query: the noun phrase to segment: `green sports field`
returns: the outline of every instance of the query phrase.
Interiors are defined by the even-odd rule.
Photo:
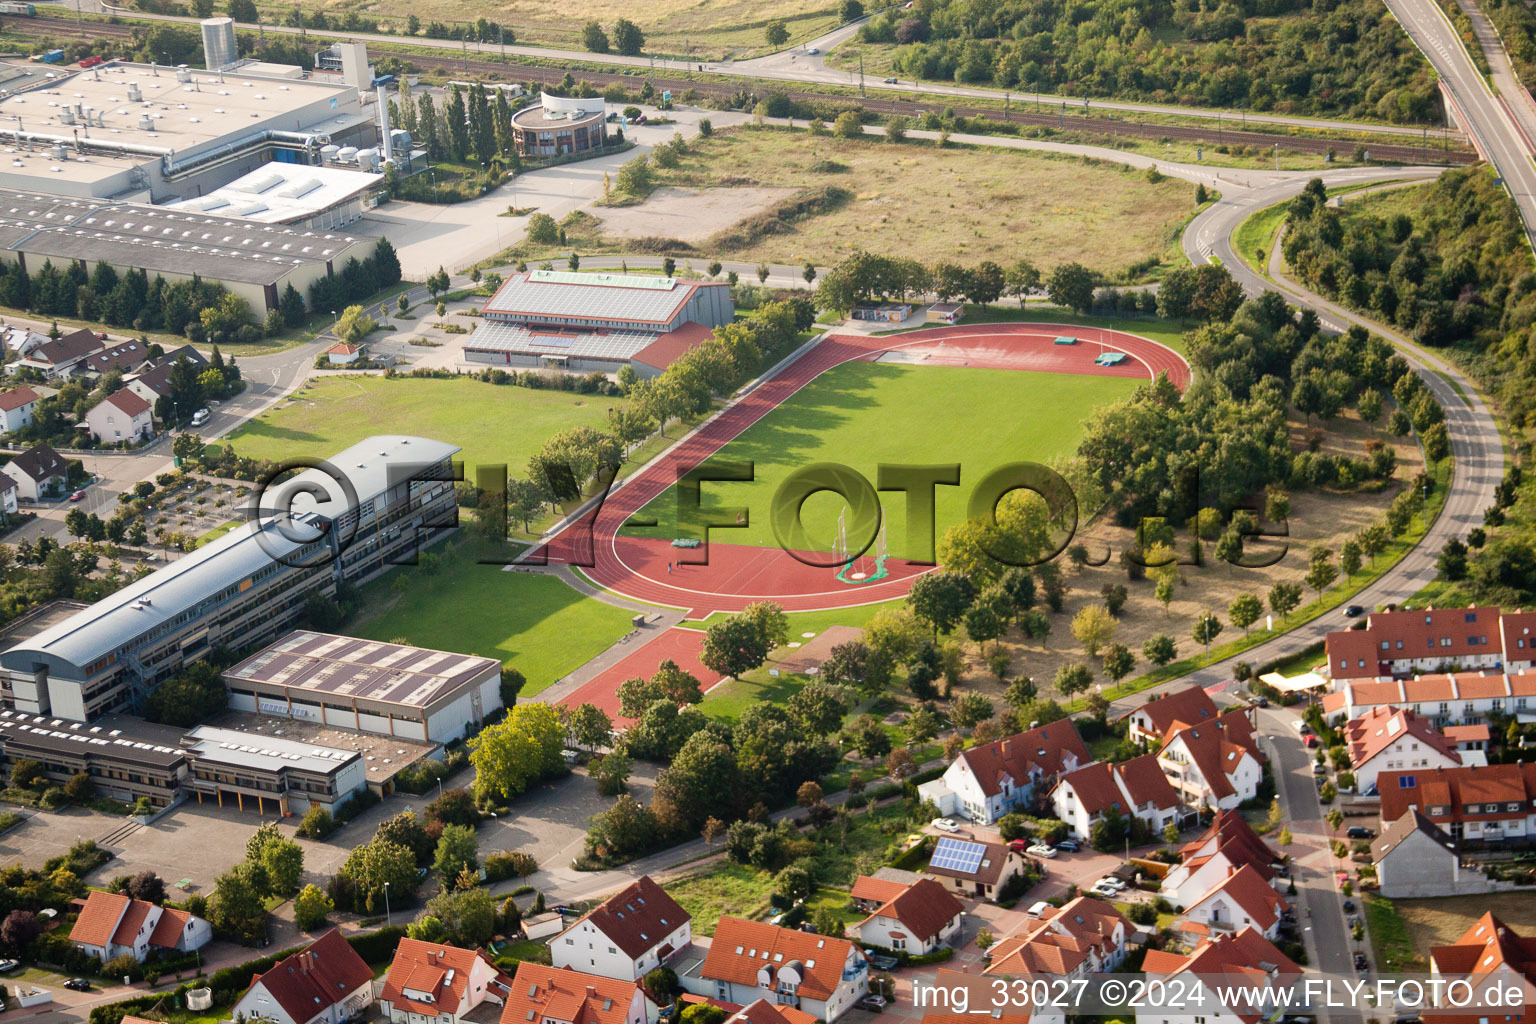
[[[611,399],[602,396],[494,385],[470,379],[388,378],[372,376],[334,376],[310,381],[288,401],[247,423],[226,439],[242,456],[276,459],[304,456],[325,458],[370,435],[380,433],[413,434],[461,445],[468,479],[473,480],[474,465],[506,463],[512,476],[526,475],[527,459],[556,432],[579,425],[603,428]]]
[[[429,577],[417,567],[398,567],[365,588],[364,615],[349,631],[366,638],[384,641],[403,638],[411,644],[495,658],[520,670],[528,680],[523,695],[534,695],[612,645],[630,630],[631,612],[585,597],[555,577],[504,571],[498,566],[478,564],[478,559],[490,552],[490,545],[481,541],[467,541],[461,533],[450,551],[433,549],[443,557],[438,571]],[[394,579],[403,574],[410,584],[403,592],[395,590]]]
[[[709,462],[751,461],[756,468],[752,482],[707,482],[702,485],[701,508],[717,519],[736,520],[731,508],[747,506],[749,524],[743,528],[711,529],[712,542],[760,546],[777,545],[769,514],[775,490],[792,472],[816,462],[838,462],[858,471],[873,484],[880,464],[960,463],[960,486],[936,488],[936,535],[965,518],[970,488],[996,467],[1016,461],[1046,462],[1074,452],[1083,435],[1083,424],[1093,409],[1130,394],[1141,382],[1136,379],[957,367],[929,367],[852,361],[826,371],[723,448]],[[840,496],[823,491],[804,503],[802,518],[816,550],[832,550],[838,516],[846,504]],[[639,514],[657,518],[658,527],[625,526],[626,534],[669,538],[697,533],[679,526],[676,489],[668,489]],[[905,495],[883,491],[881,498],[890,555],[905,558]]]

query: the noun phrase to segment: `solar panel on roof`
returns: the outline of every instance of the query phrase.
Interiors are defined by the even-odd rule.
[[[979,867],[986,852],[986,847],[982,844],[946,837],[939,840],[930,861],[930,866],[968,873],[974,873]]]

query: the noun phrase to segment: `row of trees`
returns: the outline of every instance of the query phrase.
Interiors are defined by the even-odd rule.
[[[641,54],[645,40],[644,34],[635,23],[626,18],[619,18],[614,24],[611,34],[603,29],[602,25],[595,19],[587,22],[582,31],[583,44],[588,51],[598,53],[616,52],[628,56],[635,56]]]
[[[893,5],[859,30],[861,42],[896,45],[892,67],[905,77],[992,84],[1001,88],[1259,110],[1377,117],[1396,122],[1438,122],[1441,113],[1432,70],[1387,11],[1364,0],[1251,0],[1214,4],[1193,0],[1096,0],[1074,4],[1053,0],[1031,3],[978,0],[923,0],[913,10]]]
[[[479,82],[466,88],[452,84],[440,111],[429,91],[415,97],[407,80],[402,76],[396,98],[389,103],[395,122],[410,132],[413,139],[425,144],[432,159],[463,163],[471,159],[486,163],[500,156],[516,161],[517,157],[511,123],[514,107],[505,90],[494,90],[494,96]]]

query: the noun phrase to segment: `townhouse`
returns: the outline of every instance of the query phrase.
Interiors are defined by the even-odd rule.
[[[1358,791],[1365,794],[1374,787],[1381,771],[1460,767],[1462,759],[1453,742],[1412,710],[1402,710],[1390,705],[1381,705],[1348,722],[1345,728],[1345,740]]]
[[[776,1005],[794,1007],[830,1024],[845,1013],[868,992],[869,966],[864,952],[848,939],[823,936],[726,915],[719,920],[706,957],[679,974],[679,982],[687,992],[715,1000],[744,1005],[766,998]]]
[[[1061,907],[1044,912],[1040,923],[1030,925],[1023,933],[1001,940],[990,949],[991,959],[984,973],[1004,975],[1046,974],[1072,978],[1085,977],[1093,973],[1113,971],[1124,960],[1129,940],[1135,931],[1134,926],[1109,903],[1087,896],[1079,896]]]
[[[1183,846],[1180,851],[1180,862],[1170,870],[1161,882],[1161,894],[1178,909],[1190,906],[1237,870],[1248,866],[1273,888],[1280,877],[1276,869],[1282,858],[1258,836],[1240,812],[1228,809],[1219,813],[1201,836]]]
[[[1164,774],[1156,756],[1147,754],[1126,762],[1111,764],[1100,762],[1083,767],[1064,775],[1051,792],[1051,801],[1058,817],[1068,823],[1071,833],[1081,839],[1089,839],[1094,825],[1112,813],[1144,822],[1153,834],[1159,833],[1170,823],[1177,821],[1180,815],[1180,798]]]
[[[617,979],[524,961],[519,963],[499,1018],[500,1024],[656,1024],[658,1008],[633,979]]]
[[[1264,755],[1259,751],[1247,709],[1235,709],[1199,725],[1175,725],[1156,758],[1164,773],[1185,802],[1192,806],[1223,810],[1235,808],[1256,796],[1263,777]]]
[[[1325,639],[1329,674],[1336,684],[1345,679],[1371,679],[1415,674],[1498,668],[1503,662],[1503,644],[1499,626],[1500,610],[1490,605],[1461,608],[1412,610],[1372,613],[1365,618],[1363,628],[1332,632]]]
[[[900,890],[872,911],[867,918],[852,928],[852,933],[862,943],[914,955],[932,953],[960,932],[964,913],[964,905],[936,879],[924,878],[908,886],[899,886]]]
[[[70,934],[71,941],[86,954],[105,962],[126,954],[142,963],[152,955],[163,956],[194,951],[206,945],[213,936],[208,921],[184,911],[168,908],[120,894],[93,890],[85,900]]]
[[[932,801],[944,815],[957,815],[981,824],[988,824],[1028,803],[1037,785],[1093,761],[1071,721],[1064,719],[964,751],[946,770],[942,777],[918,786],[921,799]]]
[[[1536,671],[1505,673],[1490,671],[1416,676],[1412,678],[1387,680],[1347,680],[1325,697],[1322,706],[1329,722],[1356,718],[1377,708],[1388,706],[1406,709],[1424,717],[1436,728],[1444,729],[1449,726],[1483,724],[1489,711],[1510,714],[1536,711]]]
[[[373,972],[337,929],[333,928],[303,949],[293,953],[253,979],[251,986],[235,1005],[229,1016],[235,1020],[264,1020],[279,1024],[343,1024],[363,1012],[373,1001]]]
[[[1275,891],[1268,880],[1253,866],[1246,864],[1234,869],[1224,878],[1218,880],[1210,890],[1198,897],[1185,909],[1175,928],[1192,940],[1196,941],[1253,928],[1271,942],[1278,940],[1282,920],[1290,911],[1290,904]]]
[[[692,942],[691,918],[650,876],[643,876],[592,910],[549,943],[554,966],[625,981],[635,981],[664,963]]]
[[[397,946],[378,998],[380,1008],[392,1024],[458,1024],[467,1019],[477,1019],[483,1014],[470,1015],[487,1002],[497,1007],[505,1007],[513,980],[501,971],[481,951],[405,938]]]
[[[1411,810],[1417,810],[1457,842],[1464,839],[1487,842],[1526,838],[1536,834],[1536,763],[1519,763],[1409,771],[1382,772],[1378,777],[1382,826],[1400,819]]]
[[[1304,1009],[1299,1002],[1283,1006],[1277,994],[1300,978],[1302,969],[1252,927],[1206,941],[1187,955],[1161,950],[1149,950],[1142,966],[1148,981],[1160,980],[1167,984],[1176,980],[1190,987],[1183,991],[1183,1006],[1155,1014],[1162,1024],[1259,1024],[1262,1020],[1278,1019],[1282,1010],[1289,1012]],[[1249,998],[1222,999],[1211,986],[1226,987]],[[1150,1019],[1153,1014],[1138,1014],[1139,1019]]]

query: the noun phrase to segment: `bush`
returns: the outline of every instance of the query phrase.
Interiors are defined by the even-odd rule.
[[[538,866],[534,857],[522,851],[508,851],[489,854],[484,861],[487,882],[497,882],[514,877],[524,877],[537,872]]]
[[[296,832],[296,836],[313,840],[323,840],[335,830],[336,826],[331,814],[324,808],[316,804],[311,807],[302,820]]]
[[[123,954],[108,961],[100,967],[103,976],[114,980],[126,977],[137,979],[142,978],[142,969],[138,960],[131,954]]]

